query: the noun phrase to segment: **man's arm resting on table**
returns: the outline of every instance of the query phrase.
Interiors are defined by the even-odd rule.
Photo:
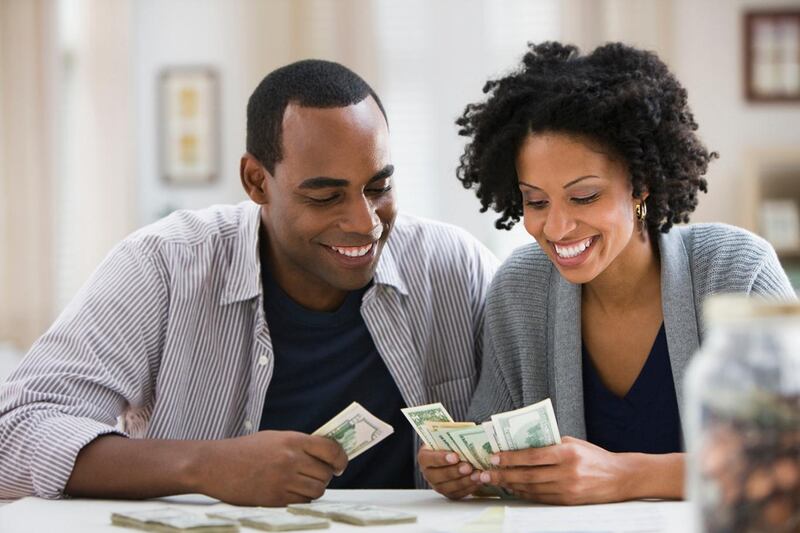
[[[71,496],[139,499],[194,492],[205,494],[233,504],[283,506],[289,503],[306,502],[321,496],[332,476],[340,474],[346,466],[347,458],[340,445],[330,440],[294,432],[265,431],[242,437],[218,440],[162,440],[130,439],[115,435],[101,436],[82,449],[77,458],[64,492]]]

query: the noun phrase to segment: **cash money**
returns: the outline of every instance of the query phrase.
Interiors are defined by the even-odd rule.
[[[342,446],[349,460],[353,459],[362,453],[374,446],[394,432],[393,427],[373,415],[357,402],[353,402],[346,408],[312,434],[334,440]]]
[[[113,525],[149,531],[164,532],[195,531],[201,533],[234,533],[239,531],[238,525],[228,520],[208,518],[176,508],[166,507],[139,511],[116,513],[111,513],[111,521]]]
[[[425,422],[452,422],[454,421],[443,405],[439,403],[425,405],[405,408],[401,410],[424,443],[436,450],[432,436],[426,431]]]
[[[382,525],[417,522],[415,514],[370,505],[320,502],[304,504],[289,504],[288,512],[328,518],[337,521],[357,525]]]
[[[551,400],[548,398],[535,404],[512,411],[493,415],[491,418],[499,448],[504,451],[516,450],[549,446],[560,443],[561,439],[554,413]]]
[[[445,439],[445,435],[449,430],[475,426],[474,422],[450,422],[426,421],[424,424],[425,429],[431,437],[434,450],[441,450],[458,451],[452,449],[449,441]]]
[[[492,468],[489,458],[492,453],[491,445],[484,429],[481,425],[472,427],[450,430],[447,434],[467,460],[476,468],[480,470],[487,470]]]
[[[500,451],[497,441],[493,424],[491,420],[482,423],[481,425],[486,433],[491,448],[493,453],[496,453]]]

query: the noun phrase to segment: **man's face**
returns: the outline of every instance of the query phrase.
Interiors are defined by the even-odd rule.
[[[374,98],[368,97],[357,104],[339,108],[311,108],[291,104],[287,106],[282,123],[282,160],[276,164],[273,176],[264,170],[262,218],[273,275],[284,290],[300,304],[313,309],[329,309],[337,307],[348,292],[362,288],[370,282],[396,216],[396,207],[392,186],[392,173],[387,124]]]

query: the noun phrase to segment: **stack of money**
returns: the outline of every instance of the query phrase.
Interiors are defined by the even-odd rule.
[[[349,460],[353,459],[377,444],[394,432],[393,427],[373,415],[357,402],[353,402],[346,408],[312,434],[337,441],[343,448]]]
[[[416,515],[409,513],[370,505],[320,502],[319,503],[297,504],[290,504],[287,510],[291,513],[328,518],[332,520],[361,526],[376,525],[385,525],[416,522]]]
[[[469,463],[478,470],[489,470],[492,466],[489,459],[492,453],[549,446],[562,442],[560,436],[550,398],[518,410],[492,415],[491,420],[478,425],[471,422],[455,422],[441,403],[437,403],[402,409],[404,414],[416,431],[423,442],[433,449],[451,451],[457,454],[461,460]]]
[[[170,533],[175,532],[212,533],[235,533],[239,531],[238,525],[234,522],[217,518],[210,518],[175,508],[166,507],[148,510],[130,512],[112,513],[111,520],[113,525],[149,531]]]
[[[321,529],[330,528],[330,523],[327,519],[310,516],[297,515],[281,510],[258,508],[240,508],[206,513],[208,517],[237,521],[243,526],[264,531],[288,531]]]

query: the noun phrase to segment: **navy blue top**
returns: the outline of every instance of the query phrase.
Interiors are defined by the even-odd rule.
[[[274,280],[268,267],[262,265],[262,280],[264,287],[264,307],[273,347],[274,369],[265,399],[259,430],[293,430],[311,434],[352,402],[357,401],[373,414],[393,426],[395,432],[380,443],[351,461],[342,476],[332,478],[329,488],[414,488],[414,446],[411,428],[399,409],[406,407],[399,390],[377,350],[360,313],[361,299],[367,289],[351,292],[339,309],[333,312],[319,312],[306,309],[290,299]]]
[[[649,355],[638,377],[626,395],[622,399],[606,388],[599,376],[585,346],[582,347],[583,369],[584,407],[587,433],[587,440],[609,451],[617,452],[668,453],[683,451],[681,424],[671,368],[665,330],[663,322]]]

